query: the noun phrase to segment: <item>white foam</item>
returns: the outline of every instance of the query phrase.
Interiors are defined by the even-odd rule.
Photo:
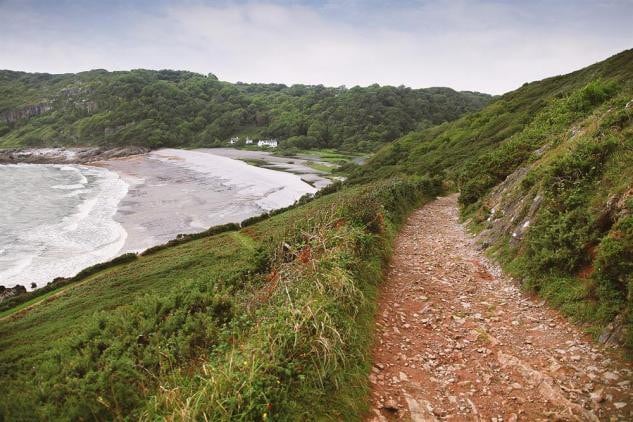
[[[54,189],[65,190],[69,190],[80,189],[84,188],[84,185],[82,184],[74,184],[70,185],[55,185],[51,187]]]
[[[58,168],[62,171],[73,172],[80,178],[79,183],[80,184],[84,185],[89,182],[88,181],[86,177],[84,175],[82,171],[78,166],[57,165],[57,169]]]
[[[104,169],[81,166],[77,166],[77,170],[88,183],[88,177],[95,182],[87,188],[85,184],[76,185],[87,195],[77,206],[73,214],[66,216],[60,221],[42,225],[20,234],[20,245],[29,245],[30,251],[9,251],[11,265],[8,269],[0,272],[0,284],[10,286],[21,284],[28,288],[33,281],[40,287],[56,277],[71,277],[86,267],[111,259],[120,252],[128,235],[121,225],[113,219],[120,201],[127,193],[128,185],[115,173]]]

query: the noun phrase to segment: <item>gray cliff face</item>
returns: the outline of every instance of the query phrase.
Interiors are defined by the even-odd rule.
[[[484,230],[478,234],[478,243],[484,248],[497,244],[508,239],[512,246],[518,246],[528,231],[534,217],[538,211],[543,199],[542,195],[538,191],[532,190],[525,192],[522,188],[521,183],[529,171],[531,167],[523,167],[518,169],[490,192],[484,202],[485,208],[490,211],[484,225]]]
[[[28,106],[17,109],[6,111],[0,114],[0,121],[4,123],[13,123],[19,120],[28,119],[35,116],[40,115],[52,110],[53,108],[52,104],[48,102],[44,102],[37,104]]]
[[[14,123],[21,120],[27,120],[31,118],[48,112],[54,109],[59,110],[66,108],[72,108],[92,114],[98,110],[98,103],[89,97],[94,91],[82,86],[71,86],[62,89],[50,100],[44,100],[39,103],[25,106],[5,111],[0,113],[0,122],[8,124]]]

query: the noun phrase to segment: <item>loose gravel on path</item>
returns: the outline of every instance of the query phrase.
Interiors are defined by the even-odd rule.
[[[373,369],[369,379],[372,385],[372,408],[366,420],[378,421],[403,419],[417,421],[448,420],[522,421],[549,420],[633,420],[633,365],[614,352],[594,342],[577,327],[539,300],[522,293],[515,283],[484,257],[458,219],[457,196],[438,198],[415,212],[410,218],[397,239],[392,262],[380,295]]]

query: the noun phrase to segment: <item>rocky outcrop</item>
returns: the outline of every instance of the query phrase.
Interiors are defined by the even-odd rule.
[[[149,148],[134,146],[128,146],[126,147],[108,149],[97,147],[69,148],[24,149],[16,149],[0,150],[0,164],[25,163],[52,164],[69,164],[73,163],[78,164],[142,154],[149,152]]]
[[[2,302],[8,299],[18,296],[27,292],[26,288],[24,286],[18,285],[13,287],[7,288],[4,286],[0,286],[0,302]]]
[[[610,323],[604,328],[598,339],[599,343],[611,345],[623,344],[625,340],[625,323],[624,319],[625,317],[624,313],[621,313]]]
[[[530,167],[521,167],[511,174],[500,184],[492,190],[485,200],[485,208],[490,211],[484,224],[484,229],[478,236],[478,241],[482,248],[487,248],[510,235],[510,242],[514,245],[518,244],[528,230],[532,221],[542,202],[543,196],[534,192],[522,192],[521,182],[529,172]]]
[[[97,102],[90,100],[83,99],[83,100],[76,101],[73,103],[74,107],[80,110],[82,110],[90,114],[94,113],[98,110],[98,106]]]
[[[52,110],[52,105],[48,102],[44,102],[37,104],[28,106],[13,110],[9,110],[2,113],[0,113],[0,122],[7,123],[11,123],[15,122],[19,120],[27,119],[47,112]]]

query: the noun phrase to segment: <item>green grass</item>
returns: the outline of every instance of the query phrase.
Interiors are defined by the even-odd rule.
[[[633,167],[633,110],[624,106],[633,96],[633,51],[629,51],[574,73],[529,84],[496,100],[482,111],[448,124],[409,134],[379,152],[366,166],[353,170],[351,183],[333,186],[314,200],[266,218],[253,219],[242,229],[229,225],[168,243],[132,261],[95,269],[29,310],[0,320],[0,419],[55,419],[314,420],[359,420],[367,407],[368,377],[377,289],[397,231],[410,211],[439,192],[440,181],[461,191],[464,217],[474,219],[477,229],[485,229],[489,192],[517,168],[527,167],[528,175],[508,192],[509,200],[531,200],[537,193],[544,198],[523,241],[510,244],[507,232],[490,248],[508,269],[524,279],[525,286],[539,293],[551,304],[589,327],[595,333],[618,313],[624,314],[628,346],[633,349],[633,216]],[[352,157],[330,150],[320,150],[321,158],[334,161]]]
[[[257,245],[256,241],[249,236],[242,232],[236,232],[230,232],[229,236],[230,236],[237,241],[241,243],[243,247],[249,250],[253,250],[256,249]]]
[[[248,164],[259,167],[266,167],[271,165],[266,161],[261,159],[257,159],[243,158],[244,159],[240,159],[240,161],[244,161]]]
[[[1,312],[0,313],[0,321],[4,319],[12,314],[16,313],[23,309],[41,301],[47,298],[56,293],[56,291],[51,291],[41,295],[33,298]]]
[[[364,187],[346,188],[237,231],[226,232],[159,249],[136,260],[105,269],[63,289],[28,311],[0,321],[0,419],[59,419],[173,418],[223,420],[294,419],[358,419],[365,408],[376,291],[394,234],[410,210],[419,205],[426,195],[437,195],[437,186],[426,179],[388,181]]]
[[[308,166],[318,171],[328,174],[332,173],[335,169],[337,167],[333,167],[329,165],[321,164],[316,162],[308,161]]]

